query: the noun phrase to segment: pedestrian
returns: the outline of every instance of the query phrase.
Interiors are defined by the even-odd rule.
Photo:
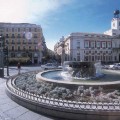
[[[17,65],[18,70],[18,74],[20,74],[20,72],[21,66],[19,61]]]

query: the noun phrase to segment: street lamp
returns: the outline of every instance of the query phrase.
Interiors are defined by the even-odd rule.
[[[4,62],[3,64],[4,60],[3,49],[3,43],[4,45],[2,36],[0,36],[0,77],[4,77]]]
[[[8,46],[6,46],[5,41],[5,37],[2,37],[3,43],[3,52],[6,64],[7,68],[7,76],[9,76],[9,66],[8,53]]]

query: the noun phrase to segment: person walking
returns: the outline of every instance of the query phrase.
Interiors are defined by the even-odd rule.
[[[18,74],[20,74],[21,65],[19,61],[17,65],[18,70]]]

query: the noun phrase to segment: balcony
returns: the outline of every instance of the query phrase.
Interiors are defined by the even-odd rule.
[[[36,36],[34,36],[34,38],[39,38]]]
[[[22,38],[25,38],[25,35],[23,35]]]
[[[28,42],[28,44],[32,44],[32,42]]]
[[[11,38],[15,38],[15,36],[11,36]]]
[[[116,50],[120,50],[120,46],[118,47],[114,47],[111,49]]]
[[[5,38],[9,38],[8,34]]]
[[[11,44],[15,44],[15,42],[11,42]]]
[[[17,36],[17,38],[21,38],[21,36]]]

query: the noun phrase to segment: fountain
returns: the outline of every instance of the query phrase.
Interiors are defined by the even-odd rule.
[[[119,108],[120,100],[120,93],[119,89],[120,87],[120,75],[119,71],[103,70],[101,69],[101,65],[100,61],[96,63],[92,62],[82,62],[70,61],[66,61],[63,65],[63,70],[58,69],[56,70],[49,70],[41,72],[25,73],[7,81],[6,86],[7,84],[7,92],[8,96],[15,101],[20,104],[26,107],[39,113],[41,113],[64,119],[89,120],[93,120],[95,117],[95,120],[102,120],[100,119],[107,120],[116,120],[120,119],[120,106]]]
[[[118,88],[120,87],[119,83],[120,77],[119,71],[103,70],[101,67],[101,62],[99,61],[95,63],[93,62],[83,62],[69,61],[65,61],[63,65],[63,69],[61,70],[54,70],[44,71],[37,74],[36,77],[37,81],[42,81],[40,80],[46,81],[52,83],[57,83],[69,86],[77,85],[92,86],[98,86],[114,88],[118,87]]]

